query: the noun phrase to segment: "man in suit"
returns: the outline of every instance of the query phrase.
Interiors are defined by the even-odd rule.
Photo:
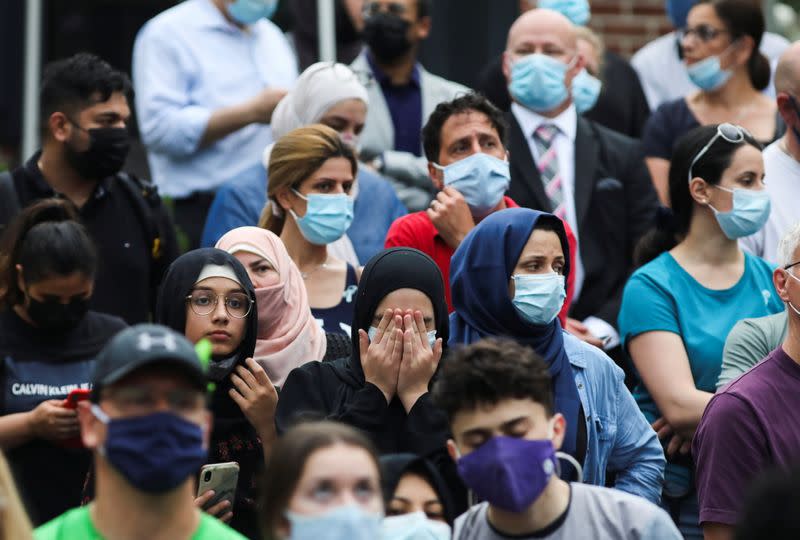
[[[370,106],[361,139],[361,158],[392,180],[402,202],[413,212],[427,208],[435,191],[428,175],[427,161],[423,156],[421,129],[436,106],[441,102],[453,100],[457,95],[470,91],[465,87],[427,72],[417,60],[420,44],[429,34],[431,27],[431,0],[367,0],[364,9],[365,24],[364,37],[367,48],[351,65],[355,72],[369,74],[375,81],[367,85]]]
[[[514,102],[508,115],[511,181],[508,195],[521,206],[552,212],[568,222],[578,238],[578,246],[575,296],[565,329],[584,340],[610,351],[619,345],[619,337],[615,327],[624,284],[632,269],[632,254],[637,241],[652,224],[658,203],[638,142],[577,115],[568,90],[574,77],[584,68],[585,61],[577,51],[576,29],[566,17],[552,10],[535,9],[520,16],[510,29],[502,67]]]

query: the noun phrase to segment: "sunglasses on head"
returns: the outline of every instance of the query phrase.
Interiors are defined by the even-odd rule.
[[[707,144],[698,152],[691,162],[688,173],[688,183],[693,179],[692,169],[695,165],[708,151],[719,137],[730,143],[737,144],[744,142],[746,137],[751,135],[744,128],[730,123],[724,123],[717,126],[717,131]]]

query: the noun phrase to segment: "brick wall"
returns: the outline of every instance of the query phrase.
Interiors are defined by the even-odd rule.
[[[607,47],[628,57],[645,44],[655,38],[672,30],[671,24],[664,11],[664,0],[590,0],[592,16],[589,26],[600,34],[603,38]],[[520,6],[523,11],[530,8],[531,1],[525,0],[520,0]]]

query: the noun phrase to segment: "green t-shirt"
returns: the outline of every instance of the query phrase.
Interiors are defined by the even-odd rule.
[[[104,540],[94,526],[91,520],[88,506],[84,506],[69,511],[37,528],[34,532],[35,540]],[[208,515],[203,513],[198,527],[190,540],[247,540],[243,536],[218,520]]]

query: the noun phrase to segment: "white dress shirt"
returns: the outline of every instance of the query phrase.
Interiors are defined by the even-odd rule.
[[[575,203],[575,144],[577,128],[577,112],[573,104],[559,115],[553,118],[545,117],[516,103],[512,103],[511,110],[526,137],[534,162],[540,158],[534,134],[542,124],[553,124],[559,129],[553,139],[562,183],[562,190],[566,213],[566,220],[574,233],[578,248],[575,254],[575,276],[573,302],[578,300],[583,287],[585,275],[580,252],[580,238]],[[605,348],[609,349],[619,344],[619,336],[615,329],[604,320],[591,316],[582,321],[596,337],[606,339]]]

